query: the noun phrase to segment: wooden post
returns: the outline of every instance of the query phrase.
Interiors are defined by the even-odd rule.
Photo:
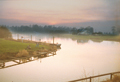
[[[32,40],[32,34],[31,36],[31,42]]]
[[[113,74],[111,72],[110,76],[110,80],[112,80],[112,76]]]
[[[54,43],[54,35],[53,37],[53,45]]]
[[[16,39],[17,41],[17,34],[15,34]]]
[[[5,62],[3,62],[3,67],[2,65],[3,69],[5,66]]]
[[[23,36],[21,36],[22,42],[23,44]]]
[[[91,82],[91,76],[90,78],[90,82]]]
[[[17,36],[19,40],[19,33]]]
[[[41,42],[41,39],[39,39],[39,42]]]

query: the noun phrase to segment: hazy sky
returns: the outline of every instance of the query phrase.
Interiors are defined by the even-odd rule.
[[[5,23],[5,21],[10,21],[8,22],[15,24],[12,22],[17,21],[21,22],[23,21],[25,22],[38,24],[40,23],[52,25],[67,23],[81,23],[85,22],[100,21],[114,21],[118,22],[120,19],[120,5],[119,7],[120,0],[0,0],[0,21],[3,23]]]

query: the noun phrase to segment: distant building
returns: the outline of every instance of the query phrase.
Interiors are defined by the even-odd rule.
[[[89,35],[93,34],[94,31],[92,27],[88,26],[89,27],[83,28],[78,29],[78,35]]]

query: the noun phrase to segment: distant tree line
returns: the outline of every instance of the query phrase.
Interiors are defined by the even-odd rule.
[[[109,32],[108,34],[107,32],[105,33],[98,31],[100,32],[94,32],[94,28],[90,26],[86,27],[79,27],[81,28],[71,27],[59,26],[45,25],[43,26],[35,24],[36,25],[23,26],[25,25],[19,26],[12,26],[8,28],[10,31],[18,33],[36,33],[34,32],[41,33],[63,33],[61,34],[66,33],[74,34],[83,35],[117,35],[119,33],[117,28],[114,26],[111,28],[112,33]]]
[[[80,32],[87,30],[88,33],[92,34],[94,29],[93,28],[89,26],[84,28],[84,27],[77,28],[75,27],[71,28],[71,27],[57,26],[59,27],[50,25],[41,26],[35,25],[25,26],[21,25],[23,26],[12,26],[7,29],[11,30],[12,32],[23,33],[29,33],[33,32],[44,33],[67,33],[78,34]]]
[[[4,26],[0,26],[0,38],[9,38],[7,37],[11,38],[12,36],[11,32]]]
[[[68,27],[59,26],[59,27],[54,26],[50,25],[41,26],[35,25],[25,26],[21,25],[23,26],[15,26],[9,27],[10,30],[14,32],[23,33],[29,33],[33,32],[46,33],[69,33],[70,32],[70,28]]]

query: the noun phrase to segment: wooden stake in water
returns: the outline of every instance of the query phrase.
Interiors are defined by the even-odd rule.
[[[22,40],[22,44],[23,42],[23,36],[21,38]]]
[[[31,36],[31,42],[32,40],[32,34]]]
[[[54,43],[54,35],[53,37],[53,45]]]
[[[19,40],[19,33],[17,36]]]

